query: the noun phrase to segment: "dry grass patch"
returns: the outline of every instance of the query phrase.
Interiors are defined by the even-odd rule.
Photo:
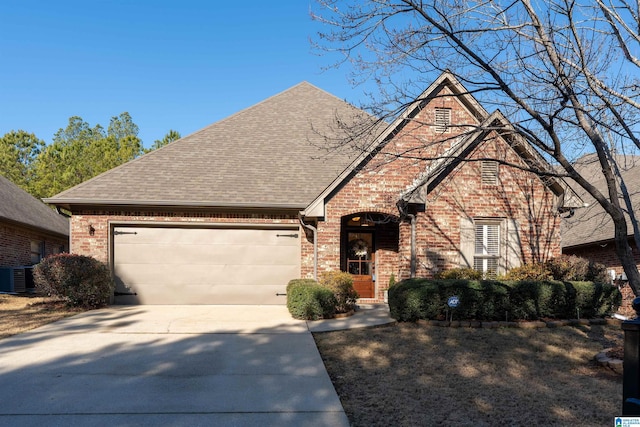
[[[86,310],[78,308],[73,308],[67,307],[64,301],[55,298],[24,294],[25,295],[16,295],[0,294],[0,339],[13,335],[18,334],[81,312]]]
[[[603,349],[603,344],[621,339],[615,326],[566,327],[554,329],[486,329],[429,327],[412,324],[399,324],[383,328],[352,330],[315,334],[316,342],[350,421],[353,426],[391,425],[404,426],[456,425],[463,426],[526,425],[564,426],[569,425],[592,426],[611,425],[614,416],[621,415],[622,377],[592,361],[595,354]]]

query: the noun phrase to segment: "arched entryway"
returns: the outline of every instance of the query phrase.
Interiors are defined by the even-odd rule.
[[[380,261],[375,258],[380,249],[392,247],[397,251],[399,231],[398,230],[399,218],[396,216],[378,213],[362,212],[343,217],[341,225],[341,270],[350,273],[353,277],[355,288],[361,298],[376,298],[376,292],[377,270],[381,267]]]

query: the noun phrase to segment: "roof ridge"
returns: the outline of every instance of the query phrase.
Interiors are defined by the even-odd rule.
[[[268,102],[294,90],[295,89],[302,86],[307,85],[332,97],[353,107],[353,105],[322,89],[312,84],[305,80],[304,80],[294,85],[281,91],[245,108],[233,113],[190,134],[184,137],[184,138],[198,134],[207,130],[214,126],[219,125],[247,113]]]

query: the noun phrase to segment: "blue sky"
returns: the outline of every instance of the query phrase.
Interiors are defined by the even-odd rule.
[[[144,0],[40,0],[3,0],[0,9],[0,136],[11,130],[23,129],[50,143],[54,133],[67,125],[70,116],[80,116],[91,125],[100,124],[106,128],[111,117],[127,111],[140,129],[140,136],[147,147],[173,128],[185,136],[305,80],[341,98],[358,105],[365,99],[363,87],[351,88],[345,70],[321,71],[336,58],[319,56],[312,49],[309,39],[314,37],[320,25],[310,19],[309,10],[316,5],[308,0],[248,1]]]

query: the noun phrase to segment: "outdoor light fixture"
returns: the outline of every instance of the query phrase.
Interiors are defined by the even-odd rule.
[[[95,228],[91,225],[93,224],[89,224],[89,225],[88,229],[89,233],[90,236],[94,236],[95,232]]]

